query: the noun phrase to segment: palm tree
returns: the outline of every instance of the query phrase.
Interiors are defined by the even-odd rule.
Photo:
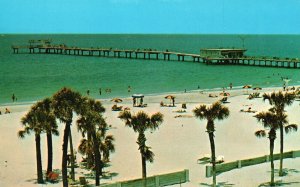
[[[229,109],[221,104],[220,102],[215,102],[217,103],[213,103],[210,107],[208,107],[205,105],[201,105],[193,110],[194,115],[198,118],[202,120],[202,119],[206,119],[207,121],[207,127],[206,125],[207,132],[209,136],[210,143],[211,149],[211,160],[212,164],[213,180],[213,186],[215,187],[216,185],[216,180],[215,151],[214,135],[215,127],[214,120],[222,120],[228,117],[229,115]]]
[[[106,130],[104,131],[98,131],[97,136],[97,138],[100,143],[100,151],[102,155],[103,160],[102,161],[103,163],[107,163],[110,162],[109,158],[111,153],[115,152],[115,147],[113,141],[114,143],[115,139],[113,135],[106,135]]]
[[[82,138],[78,147],[78,152],[84,156],[86,157],[84,159],[87,165],[87,169],[91,169],[94,165],[94,154],[93,143],[91,139],[92,138],[83,138],[83,140]]]
[[[267,100],[270,102],[268,103],[274,107],[270,109],[270,110],[274,112],[279,116],[282,116],[279,119],[278,124],[279,122],[280,136],[280,161],[279,176],[283,176],[284,175],[283,170],[283,159],[284,139],[284,122],[283,124],[284,116],[284,111],[285,107],[291,105],[295,99],[295,94],[293,93],[288,93],[290,92],[282,93],[281,91],[277,93],[274,92],[270,94],[263,94],[263,99],[264,101]],[[292,127],[294,126],[290,126],[289,128],[296,130],[298,130]]]
[[[279,124],[279,117],[274,113],[269,111],[267,112],[261,112],[253,117],[256,117],[258,121],[262,123],[264,128],[267,129],[269,129],[268,136],[270,143],[270,152],[271,170],[271,178],[270,185],[273,186],[275,185],[274,180],[274,160],[273,156],[274,146],[274,142],[276,138],[276,130],[280,127]],[[260,138],[266,136],[266,131],[264,130],[259,130],[255,132],[255,135]],[[286,114],[285,116],[285,121],[286,119]]]
[[[110,162],[109,157],[110,159],[110,154],[114,152],[115,151],[115,147],[113,143],[115,139],[112,135],[106,135],[106,130],[103,131],[98,129],[97,133],[96,134],[97,140],[95,140],[99,142],[99,149],[101,158],[100,171],[101,176],[102,174],[102,169],[104,168],[104,164]],[[87,157],[86,158],[87,164],[87,168],[91,168],[95,166],[95,157],[94,144],[92,139],[87,138],[83,138],[80,143],[78,147],[79,153]]]
[[[37,172],[37,176],[38,176],[37,182],[40,184],[44,183],[42,169],[41,146],[40,148],[40,135],[43,131],[43,127],[42,124],[40,120],[41,119],[40,116],[41,111],[38,111],[37,107],[35,106],[33,106],[29,112],[21,119],[21,122],[24,127],[24,129],[19,131],[18,134],[18,135],[20,138],[24,138],[26,134],[30,135],[31,132],[34,132],[35,136],[36,150]]]
[[[73,180],[75,179],[74,162],[74,156],[73,149],[71,132],[71,128],[73,116],[73,112],[80,113],[82,105],[83,99],[80,94],[80,93],[72,91],[72,90],[67,88],[63,88],[55,94],[54,93],[53,99],[53,103],[52,105],[54,109],[54,113],[57,118],[62,122],[66,124],[65,125],[63,140],[63,145],[62,166],[62,170],[63,186],[66,187],[68,186],[67,173],[67,164],[68,142],[68,137],[70,141],[71,161],[71,176]]]
[[[146,161],[148,161],[153,162],[154,158],[154,154],[150,149],[150,147],[146,146],[146,142],[145,131],[149,129],[154,130],[159,128],[163,121],[163,114],[159,113],[159,112],[154,114],[151,116],[142,111],[139,111],[136,115],[132,115],[129,111],[125,111],[120,113],[118,117],[125,122],[125,125],[131,128],[136,132],[138,133],[138,137],[137,142],[140,151],[142,163],[142,177],[145,179],[147,175],[146,170]]]
[[[77,122],[78,130],[82,132],[84,138],[86,133],[88,137],[88,140],[83,140],[82,143],[84,143],[78,147],[84,149],[80,149],[80,152],[83,153],[87,150],[88,158],[89,162],[93,161],[95,168],[95,176],[96,186],[100,185],[101,166],[102,167],[100,148],[100,143],[97,139],[97,128],[102,129],[106,127],[106,125],[105,121],[102,116],[102,114],[105,110],[100,102],[92,99],[86,99],[86,100],[82,109],[80,118]],[[91,146],[93,147],[91,150]],[[92,159],[90,158],[93,157]]]
[[[56,121],[56,119],[53,112],[52,105],[52,100],[49,98],[47,98],[42,101],[37,103],[36,106],[37,107],[43,112],[44,116],[43,124],[43,128],[45,129],[47,136],[47,147],[48,157],[47,172],[47,176],[51,171],[52,173],[53,154],[52,138],[52,134],[58,136],[59,134],[57,127],[58,128]]]

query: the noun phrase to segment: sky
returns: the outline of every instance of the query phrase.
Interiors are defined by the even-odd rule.
[[[269,34],[300,34],[300,0],[0,0],[0,33],[111,33],[115,34],[119,33],[164,34]]]

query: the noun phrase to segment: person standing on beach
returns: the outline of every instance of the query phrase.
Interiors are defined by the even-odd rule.
[[[233,85],[231,82],[230,85],[229,84],[230,87],[230,91],[232,89]]]
[[[12,96],[12,101],[15,102],[16,98],[14,94],[14,92]]]
[[[133,98],[133,107],[135,107],[136,103],[136,98]]]

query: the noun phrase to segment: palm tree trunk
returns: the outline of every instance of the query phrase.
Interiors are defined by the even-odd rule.
[[[142,166],[142,177],[144,180],[147,176],[146,165],[146,160],[144,156],[143,155],[142,150],[141,152]]]
[[[73,147],[72,138],[71,128],[70,127],[69,137],[70,145],[71,161],[71,178],[74,182],[75,180],[75,164],[74,151]]]
[[[89,168],[89,169],[93,167],[94,163],[94,157],[92,153],[90,152],[88,152],[87,157],[87,168]],[[88,142],[91,142],[92,140],[91,134],[88,130],[87,134],[87,138]]]
[[[143,187],[147,187],[147,179],[146,164],[146,160],[144,156],[143,157],[144,153],[142,152],[142,148],[140,151],[141,155],[142,165],[142,175],[143,183]]]
[[[95,129],[92,134],[93,138],[94,147],[95,161],[94,160],[95,166],[95,174],[96,172],[95,180],[96,186],[100,186],[100,166],[101,156],[99,147],[99,143],[96,136]]]
[[[279,172],[279,176],[283,176],[283,157],[284,141],[284,137],[283,126],[281,123],[280,128],[280,165]]]
[[[216,187],[216,173],[215,158],[216,160],[215,153],[215,149],[214,136],[213,132],[209,132],[209,136],[211,149],[211,157],[212,165],[213,181],[213,187]]]
[[[42,166],[41,154],[40,141],[40,134],[35,134],[36,149],[36,153],[37,169],[37,174],[38,178],[37,180],[38,184],[40,184],[44,183],[43,179]]]
[[[274,182],[274,160],[273,156],[274,144],[274,139],[270,138],[270,153],[271,167],[271,179],[270,186],[274,186],[275,185]]]
[[[63,147],[62,164],[62,175],[63,183],[63,187],[68,187],[68,181],[67,164],[67,159],[68,143],[68,139],[70,131],[70,127],[71,123],[67,122],[65,126],[63,140]]]
[[[47,145],[48,151],[47,149],[48,153],[48,160],[47,171],[47,175],[51,172],[52,172],[53,156],[53,152],[52,139],[52,135],[51,131],[49,132],[47,132]]]
[[[147,176],[146,167],[146,159],[144,155],[144,149],[146,145],[145,146],[146,139],[145,134],[142,132],[140,132],[138,136],[137,144],[139,145],[139,149],[141,154],[142,166],[142,177],[144,180]]]

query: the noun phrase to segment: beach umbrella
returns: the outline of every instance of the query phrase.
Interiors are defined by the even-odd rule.
[[[172,95],[168,95],[164,97],[166,98],[164,99],[172,99],[176,97]]]
[[[262,88],[260,87],[254,87],[253,90],[262,90]]]
[[[170,102],[174,101],[175,103],[175,96],[171,95],[167,95],[166,97],[165,95],[165,99],[170,99]],[[174,106],[174,103],[173,104]]]
[[[221,92],[220,95],[224,97],[226,97],[230,96],[230,93],[226,92]]]
[[[252,87],[251,85],[244,85],[243,87],[244,89],[248,89]]]
[[[248,93],[248,89],[252,87],[251,85],[245,85],[244,84],[243,89],[247,89],[247,95]]]
[[[111,101],[118,103],[121,103],[122,101],[122,99],[118,98],[113,98]]]

